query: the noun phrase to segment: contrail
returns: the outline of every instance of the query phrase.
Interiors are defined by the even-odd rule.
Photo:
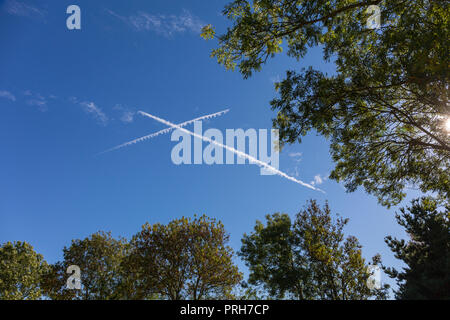
[[[249,162],[265,168],[280,176],[292,181],[296,183],[314,190],[319,191],[324,193],[324,191],[313,186],[309,184],[290,176],[283,172],[270,165],[251,156],[245,153],[228,146],[222,144],[209,138],[190,131],[168,121],[158,117],[142,111],[138,111],[138,113],[151,118],[168,126],[174,129],[178,129],[186,133],[202,140],[218,146],[230,151],[243,158],[249,160]]]
[[[159,131],[155,133],[150,134],[133,140],[122,144],[97,154],[98,155],[102,154],[122,148],[126,146],[138,143],[143,141],[169,132],[175,128],[171,127]],[[214,118],[215,117],[220,116],[227,113],[231,109],[226,109],[219,112],[203,116],[178,124],[178,126],[183,127],[196,121],[197,121]]]

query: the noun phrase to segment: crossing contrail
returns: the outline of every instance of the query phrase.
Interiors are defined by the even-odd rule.
[[[138,113],[151,118],[161,123],[165,124],[173,129],[178,129],[183,132],[210,143],[216,145],[236,154],[238,156],[245,159],[249,160],[249,162],[265,168],[270,171],[276,174],[289,180],[313,190],[319,191],[324,193],[324,191],[309,184],[290,176],[285,173],[266,163],[257,159],[256,158],[245,153],[211,139],[190,131],[181,127],[180,125],[174,124],[168,121],[158,117],[142,111],[138,111]]]
[[[126,146],[138,143],[143,141],[149,139],[153,138],[162,134],[168,133],[175,128],[171,127],[170,127],[148,135],[141,137],[114,147],[102,152],[98,153],[97,155],[103,154],[112,151],[117,150]],[[231,109],[226,109],[216,113],[210,114],[203,116],[178,124],[178,126],[183,127],[192,123],[196,121],[200,121],[202,120],[209,119],[220,116],[227,113]]]

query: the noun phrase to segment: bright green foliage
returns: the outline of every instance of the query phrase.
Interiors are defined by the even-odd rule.
[[[397,204],[404,196],[405,186],[416,185],[423,192],[434,191],[443,199],[450,197],[450,143],[445,124],[450,115],[448,103],[448,74],[450,26],[448,1],[438,0],[399,1],[395,0],[374,1],[354,0],[236,0],[225,7],[224,14],[234,23],[227,33],[219,37],[219,47],[211,53],[224,67],[232,69],[237,66],[245,78],[260,69],[267,59],[287,48],[287,55],[300,59],[305,55],[309,47],[319,45],[323,48],[324,58],[336,64],[336,74],[328,75],[311,68],[287,72],[286,79],[276,84],[280,96],[271,102],[273,109],[279,111],[273,125],[280,129],[280,141],[292,144],[313,129],[330,140],[332,157],[336,165],[329,178],[344,182],[348,191],[354,191],[359,185],[376,196],[383,205]],[[373,30],[366,27],[369,5],[378,5],[381,9],[382,28]],[[205,38],[210,38],[215,35],[207,32]]]
[[[127,242],[123,239],[115,240],[110,233],[98,232],[82,240],[72,240],[72,246],[63,248],[63,261],[57,263],[51,266],[51,270],[44,279],[43,286],[45,290],[45,294],[51,299],[102,300],[127,298],[127,294],[122,287],[124,273],[120,266],[127,253]],[[70,275],[65,272],[70,265],[76,265],[80,267],[81,273],[81,282],[82,286],[81,290],[69,289],[66,288],[67,280]]]
[[[233,263],[233,250],[226,244],[230,238],[224,229],[223,224],[205,216],[193,219],[187,218],[176,219],[166,225],[158,224],[151,225],[147,223],[142,228],[141,232],[135,235],[131,243],[132,251],[126,264],[132,283],[136,284],[137,299],[144,299],[155,295],[165,299],[191,299],[195,300],[215,298],[230,298],[231,291],[240,281],[242,276],[237,267]]]
[[[386,298],[387,288],[370,290],[366,284],[369,276],[368,267],[361,255],[361,246],[355,237],[349,236],[344,240],[343,228],[349,220],[340,218],[333,220],[327,203],[322,210],[315,201],[311,200],[306,208],[297,214],[296,219],[292,222],[288,215],[278,213],[266,216],[266,226],[257,221],[253,234],[243,236],[240,255],[245,261],[250,270],[249,283],[257,286],[262,285],[267,291],[270,297],[280,298],[311,299],[325,299],[342,300],[351,299]]]
[[[35,300],[41,298],[42,292],[40,286],[41,276],[45,273],[48,266],[41,255],[36,253],[31,245],[25,242],[16,241],[18,242],[8,242],[0,246],[0,300]]]
[[[434,299],[450,300],[450,206],[448,202],[443,211],[439,211],[437,201],[431,198],[421,198],[413,201],[411,207],[401,209],[401,215],[396,216],[398,223],[405,228],[406,233],[411,237],[409,241],[394,239],[389,236],[385,241],[395,254],[396,258],[400,259],[407,265],[402,271],[391,268],[385,268],[385,272],[397,280],[398,288],[395,295],[399,299]]]
[[[206,40],[213,39],[215,35],[215,31],[212,25],[210,24],[205,26],[202,29],[201,37],[202,37]]]

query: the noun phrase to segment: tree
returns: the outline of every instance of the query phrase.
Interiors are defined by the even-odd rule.
[[[156,294],[159,298],[176,299],[190,299],[197,300],[213,298],[228,298],[233,288],[238,284],[242,277],[237,267],[233,263],[233,251],[227,244],[229,236],[224,229],[223,224],[203,215],[199,218],[184,218],[173,220],[166,225],[160,224],[145,224],[140,232],[134,236],[131,242],[131,252],[126,264],[133,282],[136,286],[137,298],[144,299]]]
[[[256,286],[263,286],[270,296],[277,298],[314,299],[325,299],[342,300],[351,299],[386,298],[388,286],[381,289],[371,289],[366,285],[369,277],[368,266],[362,257],[361,246],[355,237],[349,236],[344,240],[343,229],[349,219],[338,218],[333,221],[328,203],[321,209],[315,201],[311,200],[306,208],[297,214],[295,221],[291,222],[290,216],[278,213],[266,216],[266,226],[258,220],[252,234],[248,235],[244,234],[242,241],[242,247],[239,255],[243,258],[250,270],[249,283]]]
[[[450,198],[450,154],[449,133],[446,128],[450,122],[450,108],[448,104],[448,73],[449,49],[448,42],[450,25],[448,1],[439,0],[400,1],[396,0],[235,0],[224,8],[224,13],[233,24],[224,35],[218,37],[220,46],[211,52],[213,56],[228,69],[238,68],[246,79],[261,68],[269,58],[287,48],[287,54],[297,59],[303,58],[311,46],[322,46],[325,61],[333,60],[336,66],[336,74],[329,75],[312,68],[288,71],[285,79],[275,85],[280,95],[270,103],[278,113],[273,125],[280,130],[281,143],[292,143],[313,130],[329,139],[332,158],[337,163],[329,178],[344,182],[349,193],[362,185],[367,192],[375,195],[383,205],[389,206],[400,202],[405,197],[405,188],[415,186],[423,192],[435,192],[443,199]],[[367,28],[366,23],[370,13],[366,11],[372,4],[381,8],[382,26],[377,29]],[[214,38],[215,29],[209,25],[203,28],[202,36],[207,39]]]
[[[52,265],[50,270],[46,275],[44,279],[43,286],[45,290],[45,294],[51,299],[102,300],[127,298],[127,293],[123,286],[126,270],[122,270],[122,262],[127,253],[128,243],[123,239],[114,239],[110,233],[98,232],[82,240],[72,240],[71,247],[64,247],[63,252],[63,260]],[[79,267],[81,272],[81,290],[73,289],[67,289],[66,284],[70,274],[65,273],[70,265],[75,265]]]
[[[41,280],[41,276],[45,273],[48,266],[42,255],[36,253],[31,245],[26,242],[8,242],[0,246],[0,300],[35,300],[41,298],[42,292],[40,284]]]
[[[390,236],[386,237],[385,241],[394,253],[396,258],[401,260],[407,265],[402,271],[391,268],[384,268],[386,273],[391,277],[397,280],[398,289],[395,293],[397,299],[441,299],[446,300],[450,299],[450,206],[448,202],[443,211],[438,211],[438,202],[430,197],[424,197],[412,201],[411,207],[401,208],[401,214],[395,215],[398,222],[405,230],[410,237],[409,241],[394,238]]]

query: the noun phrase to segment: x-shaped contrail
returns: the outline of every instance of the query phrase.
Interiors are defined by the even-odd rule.
[[[122,148],[126,146],[138,143],[143,141],[169,132],[174,129],[173,127],[169,127],[169,128],[164,129],[154,133],[138,138],[128,142],[122,144],[107,150],[99,153],[98,155],[102,154]],[[192,123],[196,121],[199,121],[209,119],[220,116],[229,112],[229,109],[226,109],[219,112],[203,116],[178,124],[178,126],[183,127]]]
[[[119,149],[129,145],[137,143],[169,132],[174,129],[178,129],[186,133],[202,140],[218,146],[227,150],[235,154],[239,157],[249,160],[249,162],[264,168],[278,175],[310,189],[322,192],[322,190],[302,181],[290,176],[274,167],[243,152],[226,145],[224,145],[216,141],[185,129],[183,127],[194,122],[212,118],[223,115],[229,111],[227,108],[226,110],[196,118],[179,124],[174,124],[168,121],[145,112],[141,111],[137,112],[140,114],[151,118],[161,123],[165,124],[170,127],[159,131],[133,140],[122,144],[107,150],[98,154],[101,154]]]
[[[168,121],[158,117],[142,111],[137,112],[161,123],[165,124],[173,129],[177,129],[183,132],[210,143],[225,149],[236,154],[236,155],[245,159],[249,160],[249,162],[265,168],[274,173],[278,175],[294,182],[301,185],[317,191],[324,192],[322,190],[302,181],[290,176],[274,167],[247,154],[243,152],[226,145],[224,145],[216,141],[202,135],[195,133],[183,128],[179,125],[174,124]]]

